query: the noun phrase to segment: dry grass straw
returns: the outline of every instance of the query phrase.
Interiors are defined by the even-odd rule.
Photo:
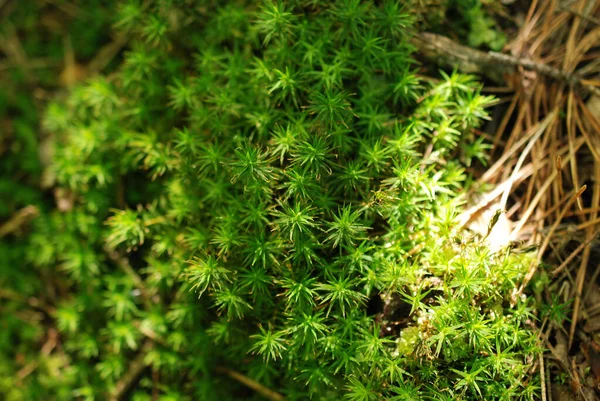
[[[583,287],[599,272],[587,271],[596,268],[598,261],[591,261],[594,248],[599,246],[597,239],[600,232],[600,98],[577,88],[519,67],[515,74],[506,78],[515,93],[511,101],[507,103],[503,119],[499,123],[493,139],[495,164],[479,179],[482,183],[502,185],[504,191],[496,191],[496,197],[503,193],[502,206],[520,205],[513,216],[515,223],[511,236],[511,240],[524,240],[530,244],[541,244],[536,260],[554,264],[552,289],[564,288],[564,280],[570,280],[568,297],[573,300],[571,320],[563,330],[568,336],[568,350],[576,342],[582,316],[588,316],[582,294],[590,293]],[[600,3],[596,0],[577,0],[567,3],[558,0],[538,1],[533,0],[518,36],[507,48],[512,55],[530,59],[578,76],[586,85],[600,87],[600,29],[599,20]],[[519,292],[535,274],[539,264],[535,262]],[[520,171],[527,168],[525,175]]]

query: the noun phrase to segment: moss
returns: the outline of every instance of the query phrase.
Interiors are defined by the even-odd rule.
[[[471,76],[444,74],[436,81],[418,76],[409,39],[420,16],[400,2],[298,0],[285,2],[156,0],[149,2],[125,1],[114,10],[114,26],[128,41],[127,49],[112,72],[92,78],[49,106],[43,126],[55,137],[55,153],[47,172],[64,207],[44,212],[19,244],[35,284],[48,306],[47,327],[56,328],[60,341],[15,391],[24,399],[38,399],[43,388],[48,399],[102,399],[111,394],[142,401],[157,393],[160,400],[218,400],[259,398],[225,372],[236,372],[293,400],[460,399],[528,399],[537,391],[531,358],[539,352],[535,334],[526,325],[532,314],[528,299],[510,300],[529,263],[526,255],[503,250],[492,254],[478,237],[462,232],[455,224],[469,176],[467,166],[485,158],[485,147],[474,131],[487,116],[485,108],[494,99],[480,94],[480,84]],[[120,392],[125,380],[139,366],[130,392]],[[18,266],[7,262],[3,269],[13,272]]]

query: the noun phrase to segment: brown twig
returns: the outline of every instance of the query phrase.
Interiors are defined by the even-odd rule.
[[[594,234],[583,242],[563,261],[560,266],[555,269],[551,272],[552,276],[556,276],[559,273],[566,267],[567,267],[572,260],[585,248],[592,242],[597,238],[600,233],[600,230],[597,230]]]
[[[515,177],[518,173],[526,158],[535,143],[544,132],[549,125],[552,124],[557,114],[557,113],[553,111],[539,125],[535,133],[522,152],[509,179],[509,184],[505,190],[503,194],[499,205],[500,209],[504,210],[506,206],[512,185],[515,179]]]
[[[56,329],[50,328],[47,333],[47,340],[40,350],[42,356],[47,357],[56,347],[58,343],[58,333]],[[35,360],[22,368],[16,373],[17,381],[18,385],[22,385],[23,380],[37,369],[40,364],[40,360]]]
[[[455,42],[448,38],[441,35],[426,32],[414,35],[412,42],[423,56],[436,63],[458,69],[466,73],[473,73],[482,74],[497,82],[504,83],[504,76],[512,74],[515,67],[520,67],[566,83],[571,86],[575,86],[600,97],[600,89],[593,86],[584,84],[579,74],[562,71],[549,65],[526,58],[491,51],[485,52]]]
[[[39,211],[37,207],[32,205],[23,208],[18,211],[12,216],[10,220],[0,226],[0,238],[8,235],[17,230],[24,225],[39,215]]]
[[[540,247],[538,253],[537,257],[531,265],[529,270],[524,279],[518,291],[519,296],[533,277],[541,261],[545,251],[547,248],[553,235],[569,207],[578,200],[587,187],[584,185],[571,196],[559,215],[555,222],[551,227],[549,232]]]
[[[105,253],[111,261],[117,265],[133,282],[137,289],[139,289],[144,303],[148,310],[150,309],[151,305],[151,294],[146,287],[144,281],[137,273],[130,264],[128,259],[117,251],[106,244],[103,249]]]
[[[238,372],[228,368],[220,366],[215,367],[216,371],[227,375],[260,394],[266,398],[273,401],[286,401],[285,397],[250,378]],[[147,337],[147,341],[161,345],[168,348],[171,348],[165,339],[158,335],[150,329],[142,327],[138,324],[136,326],[143,335]],[[181,350],[174,350],[177,352],[183,354]]]
[[[96,55],[88,64],[86,68],[89,74],[93,74],[97,73],[103,70],[113,59],[128,43],[130,38],[124,35],[116,35],[112,41],[103,47],[98,51]]]
[[[573,9],[563,5],[559,5],[559,9],[570,13],[585,20],[593,23],[597,25],[600,25],[600,20],[591,16],[585,14]]]
[[[110,401],[118,401],[122,399],[133,385],[146,367],[144,360],[147,354],[154,346],[154,342],[148,338],[136,356],[131,362],[127,371],[116,384],[114,389],[109,398]]]
[[[547,392],[546,383],[545,372],[544,361],[544,357],[543,353],[539,354],[540,373],[540,377],[541,391],[542,401],[547,401],[547,397],[546,396]]]
[[[242,374],[231,369],[224,367],[220,366],[215,368],[217,371],[223,373],[236,380],[247,387],[255,391],[266,398],[272,401],[286,401],[285,397],[279,393],[270,389],[250,378]]]

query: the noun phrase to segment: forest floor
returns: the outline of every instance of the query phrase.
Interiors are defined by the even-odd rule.
[[[600,80],[600,3],[594,0],[558,1],[533,1],[528,9],[516,1],[495,16],[505,24],[508,41],[500,53],[477,51],[435,35],[417,37],[416,43],[424,57],[445,66],[453,66],[461,71],[485,75],[490,82],[484,89],[500,98],[492,113],[493,119],[481,133],[493,143],[491,166],[475,174],[479,176],[475,191],[488,187],[494,189],[480,197],[463,216],[463,223],[474,228],[478,221],[487,221],[496,209],[506,210],[489,239],[503,244],[514,241],[537,247],[537,264],[532,265],[528,278],[538,274],[546,285],[531,288],[537,298],[550,306],[551,312],[536,324],[547,351],[539,362],[543,380],[543,400],[564,401],[578,399],[599,400],[600,390]]]
[[[579,399],[600,401],[600,22],[600,3],[596,0],[532,0],[528,9],[519,0],[497,11],[496,18],[505,28],[508,41],[500,53],[486,52],[468,48],[446,38],[431,34],[414,38],[422,58],[433,60],[439,65],[485,76],[488,82],[484,90],[500,98],[491,114],[493,118],[480,133],[493,143],[490,166],[473,172],[478,179],[470,198],[477,199],[461,217],[461,224],[483,232],[496,209],[505,210],[488,239],[494,247],[514,242],[537,248],[537,262],[532,265],[528,278],[542,277],[531,291],[552,309],[543,320],[534,323],[547,350],[538,362],[543,381],[543,400],[564,401]],[[60,77],[64,86],[69,86],[94,70],[102,69],[92,60],[88,69],[68,60]],[[36,214],[34,210],[27,210],[0,226],[0,237]],[[124,45],[117,38],[104,48],[112,57]],[[19,48],[5,42],[7,49],[1,49],[19,63]],[[524,290],[525,283],[514,291],[517,297]]]

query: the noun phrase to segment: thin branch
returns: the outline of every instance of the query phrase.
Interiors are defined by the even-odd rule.
[[[541,389],[542,401],[547,401],[547,397],[546,396],[547,392],[546,383],[545,370],[544,361],[544,357],[543,353],[539,353],[540,373],[540,377]]]
[[[49,356],[51,352],[55,349],[58,343],[58,333],[56,329],[50,328],[47,333],[47,340],[42,347],[40,352],[43,357]],[[16,374],[18,386],[22,385],[23,380],[32,373],[38,368],[40,364],[40,360],[36,360],[21,368]]]
[[[572,260],[585,248],[591,243],[597,239],[598,235],[600,235],[600,228],[590,237],[583,242],[563,261],[560,266],[553,270],[551,273],[552,276],[556,276],[559,273],[566,267],[567,267]]]
[[[576,73],[569,73],[543,63],[526,58],[491,51],[485,52],[462,45],[444,36],[426,32],[414,36],[412,42],[424,57],[438,64],[458,69],[466,73],[473,73],[482,74],[499,83],[504,83],[504,75],[509,75],[513,73],[515,67],[522,67],[540,74],[566,83],[571,86],[575,86],[600,97],[600,89],[583,83],[582,78]]]
[[[585,14],[573,9],[563,5],[559,5],[559,9],[570,13],[578,17],[597,25],[600,25],[600,20],[591,16]]]
[[[509,179],[509,183],[504,192],[501,199],[499,207],[502,211],[505,209],[515,178],[522,166],[527,156],[535,143],[544,132],[545,132],[549,125],[553,123],[557,113],[553,111],[540,123],[535,133],[529,141],[525,148],[522,152],[518,159],[513,171]]]
[[[128,259],[117,251],[111,248],[107,244],[103,248],[105,253],[111,261],[117,265],[126,275],[130,277],[134,284],[140,291],[144,303],[148,310],[150,310],[151,302],[151,294],[146,287],[144,281],[137,273],[130,264]]]
[[[240,373],[225,367],[217,367],[216,370],[227,375],[241,383],[247,387],[255,391],[271,401],[286,401],[285,397],[279,393],[272,390],[259,383],[244,375]]]
[[[97,73],[103,70],[113,59],[129,42],[129,38],[123,35],[117,35],[113,40],[113,41],[103,47],[98,51],[96,55],[89,63],[86,68],[89,71],[87,72],[92,74]]]
[[[136,356],[131,362],[127,371],[116,384],[114,389],[109,399],[111,401],[119,401],[125,396],[128,390],[132,387],[146,367],[144,360],[148,352],[153,348],[154,344],[152,340],[148,339],[144,344]]]
[[[586,190],[587,186],[583,185],[568,201],[552,226],[540,247],[536,259],[532,262],[528,272],[527,273],[517,292],[518,295],[520,296],[529,282],[533,277],[541,261],[545,251],[549,245],[550,241],[563,218],[570,206],[577,201],[584,191]]]
[[[39,215],[39,211],[36,206],[30,205],[19,210],[12,216],[10,220],[0,226],[0,238],[1,238],[10,234]]]

